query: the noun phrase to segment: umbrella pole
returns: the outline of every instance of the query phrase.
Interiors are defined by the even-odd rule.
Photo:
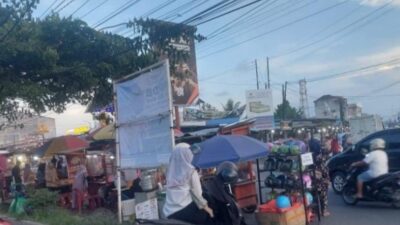
[[[258,186],[259,196],[258,201],[259,199],[259,204],[262,204],[263,203],[262,198],[262,194],[261,181],[260,174],[259,159],[256,159],[257,175],[257,182]]]

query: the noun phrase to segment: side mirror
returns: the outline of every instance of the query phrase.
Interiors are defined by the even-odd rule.
[[[366,148],[361,148],[360,153],[363,155],[367,155],[369,152],[370,151]]]

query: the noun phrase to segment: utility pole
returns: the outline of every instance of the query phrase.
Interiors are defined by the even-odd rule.
[[[256,78],[257,84],[257,90],[259,90],[259,78],[258,71],[257,58],[255,61]]]
[[[270,79],[269,64],[269,57],[265,58],[267,59],[267,83],[268,81],[267,86],[269,90],[270,88]]]

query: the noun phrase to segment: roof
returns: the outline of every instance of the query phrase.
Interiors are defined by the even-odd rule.
[[[314,101],[315,102],[316,102],[329,99],[336,99],[345,100],[345,98],[341,96],[325,95],[322,96]]]

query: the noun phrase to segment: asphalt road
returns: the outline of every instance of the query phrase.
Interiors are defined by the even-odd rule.
[[[329,210],[331,214],[329,217],[323,217],[320,225],[400,225],[400,209],[393,209],[390,205],[386,204],[369,202],[361,202],[354,206],[349,206],[344,203],[340,195],[334,194],[332,190],[329,195]]]

